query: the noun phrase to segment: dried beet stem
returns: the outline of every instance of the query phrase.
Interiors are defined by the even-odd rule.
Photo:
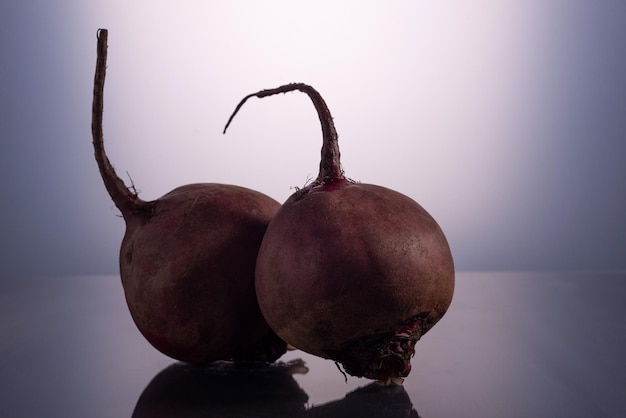
[[[322,127],[323,139],[323,144],[321,154],[320,171],[318,177],[312,184],[324,184],[339,180],[345,179],[343,170],[340,163],[340,153],[338,145],[338,135],[335,128],[332,116],[327,105],[319,92],[309,85],[302,83],[290,83],[276,88],[263,90],[246,96],[240,101],[232,115],[230,117],[223,131],[225,133],[233,119],[245,102],[252,97],[264,98],[265,97],[297,90],[307,94],[312,101],[316,110]]]
[[[137,194],[129,189],[121,178],[117,175],[104,150],[103,137],[103,100],[106,71],[108,29],[99,29],[97,35],[97,57],[94,81],[92,116],[92,132],[95,157],[103,180],[106,188],[113,201],[125,218],[133,213],[149,211],[150,204],[140,199]]]

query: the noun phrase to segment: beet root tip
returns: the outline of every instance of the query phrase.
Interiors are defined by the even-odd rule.
[[[408,376],[411,370],[410,362],[415,353],[415,345],[420,338],[432,325],[427,323],[427,315],[418,315],[404,323],[393,333],[375,333],[362,337],[357,338],[349,342],[340,350],[328,350],[329,358],[337,359],[342,365],[347,373],[356,377],[363,377],[377,381],[383,385],[401,384],[404,377]]]

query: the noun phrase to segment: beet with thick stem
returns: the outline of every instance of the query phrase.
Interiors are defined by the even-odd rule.
[[[454,288],[454,269],[453,260],[446,238],[435,220],[417,203],[409,197],[384,187],[354,182],[345,177],[341,167],[337,136],[332,117],[322,96],[308,84],[294,83],[248,95],[239,103],[226,128],[246,100],[255,96],[260,98],[295,90],[305,92],[312,100],[322,125],[323,141],[319,176],[312,183],[297,191],[285,202],[271,221],[262,242],[256,264],[256,290],[261,309],[269,324],[280,337],[297,348],[341,363],[347,373],[389,383],[397,383],[410,373],[410,360],[414,353],[414,345],[446,312],[451,302]]]
[[[95,75],[92,129],[95,155],[106,188],[126,222],[126,232],[121,245],[119,263],[122,282],[128,307],[139,330],[153,346],[168,356],[185,362],[202,363],[225,359],[264,361],[273,362],[286,351],[286,343],[279,339],[265,321],[259,309],[254,286],[255,261],[261,241],[270,220],[280,206],[278,202],[261,193],[238,186],[209,183],[192,184],[179,187],[156,200],[144,201],[117,176],[104,151],[102,126],[103,96],[106,67],[108,30],[102,29],[98,32],[97,62]]]

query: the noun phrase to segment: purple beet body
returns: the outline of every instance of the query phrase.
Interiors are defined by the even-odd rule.
[[[234,112],[250,97],[264,97],[297,89],[309,95],[315,106],[322,125],[323,143],[319,175],[315,181],[293,194],[281,207],[271,221],[262,242],[256,264],[256,289],[260,307],[268,323],[281,338],[299,349],[341,363],[347,373],[388,383],[399,382],[410,372],[415,343],[442,318],[451,303],[454,289],[454,264],[447,240],[436,221],[417,203],[409,197],[384,187],[354,182],[346,178],[340,165],[340,155],[332,117],[324,101],[317,91],[305,84],[291,84],[263,91],[245,97]]]
[[[107,30],[98,33],[98,59],[96,68],[92,130],[96,159],[107,190],[126,222],[126,232],[121,245],[119,265],[126,301],[133,319],[139,330],[153,346],[168,356],[188,363],[202,363],[226,359],[273,362],[286,351],[286,345],[271,329],[260,312],[254,285],[255,262],[262,239],[270,220],[280,206],[278,202],[261,193],[238,186],[209,183],[193,184],[182,186],[153,201],[143,201],[117,176],[104,151],[102,127],[103,93],[106,68]]]

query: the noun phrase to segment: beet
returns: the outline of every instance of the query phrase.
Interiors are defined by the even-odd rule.
[[[341,363],[347,373],[389,383],[399,382],[409,374],[415,343],[442,318],[451,303],[454,287],[454,270],[453,259],[445,236],[435,220],[414,200],[393,190],[375,185],[358,183],[346,178],[341,167],[337,135],[331,114],[319,93],[309,85],[297,83],[258,92],[247,96],[240,102],[228,124],[249,97],[264,97],[295,90],[303,91],[312,99],[322,125],[323,141],[319,176],[312,182],[289,197],[270,222],[258,254],[256,269],[256,289],[260,307],[268,323],[281,338],[301,350]]]
[[[103,96],[106,69],[107,31],[103,29],[98,32],[97,62],[95,75],[92,129],[96,160],[107,190],[125,220],[126,230],[121,246],[119,264],[126,301],[133,319],[141,333],[156,349],[173,358],[189,363],[202,363],[223,359],[274,361],[286,351],[286,343],[279,339],[265,321],[259,309],[254,286],[255,259],[268,223],[279,207],[279,203],[264,194],[238,186],[208,183],[184,185],[173,190],[157,200],[147,201],[140,199],[134,189],[130,190],[116,174],[105,153],[102,128]]]

